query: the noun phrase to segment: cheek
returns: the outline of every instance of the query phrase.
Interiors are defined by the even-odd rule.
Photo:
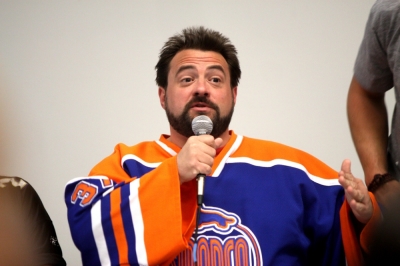
[[[224,94],[216,97],[215,100],[216,103],[220,103],[219,105],[222,107],[226,108],[230,108],[232,106],[233,102],[233,95],[228,93],[229,94]]]
[[[181,106],[183,102],[178,94],[171,93],[167,93],[165,100],[165,104],[169,111],[175,114],[179,112],[179,109],[183,108]]]

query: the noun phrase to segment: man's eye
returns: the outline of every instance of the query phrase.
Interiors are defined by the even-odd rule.
[[[215,83],[217,83],[221,82],[221,79],[217,78],[212,78],[211,81]]]
[[[192,78],[184,78],[183,77],[182,82],[187,83],[192,81]]]

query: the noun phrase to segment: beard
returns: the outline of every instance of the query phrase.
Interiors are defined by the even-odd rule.
[[[192,121],[194,117],[190,117],[189,112],[193,103],[198,102],[202,102],[206,104],[211,108],[215,110],[215,116],[210,118],[213,124],[213,128],[210,134],[215,138],[220,136],[228,129],[234,110],[234,103],[232,98],[232,107],[229,112],[226,116],[221,117],[219,107],[207,98],[203,96],[196,96],[189,102],[185,106],[181,114],[176,116],[170,112],[168,105],[168,100],[166,95],[165,98],[165,109],[168,120],[173,129],[182,135],[188,138],[194,135],[192,128]],[[198,115],[205,115],[205,112],[198,112],[197,116]]]

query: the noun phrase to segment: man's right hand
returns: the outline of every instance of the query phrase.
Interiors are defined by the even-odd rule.
[[[181,184],[189,181],[193,179],[200,173],[207,175],[211,173],[212,166],[216,155],[216,149],[222,144],[223,140],[219,138],[214,139],[214,137],[210,135],[203,135],[199,136],[194,136],[190,137],[180,151],[177,156],[177,160],[179,176]]]

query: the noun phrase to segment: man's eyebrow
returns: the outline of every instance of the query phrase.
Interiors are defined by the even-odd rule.
[[[207,66],[207,70],[210,70],[214,69],[219,70],[225,75],[226,74],[222,66],[218,65],[212,65],[208,67]]]
[[[179,67],[177,71],[175,76],[179,75],[181,72],[189,69],[196,69],[195,66],[191,65],[184,65],[180,67]],[[226,74],[222,66],[218,65],[212,65],[207,67],[207,70],[211,70],[215,69],[221,71],[224,75]]]
[[[180,73],[180,72],[190,69],[194,69],[196,68],[192,65],[184,65],[180,67],[179,67],[177,71],[175,76],[179,75]]]

